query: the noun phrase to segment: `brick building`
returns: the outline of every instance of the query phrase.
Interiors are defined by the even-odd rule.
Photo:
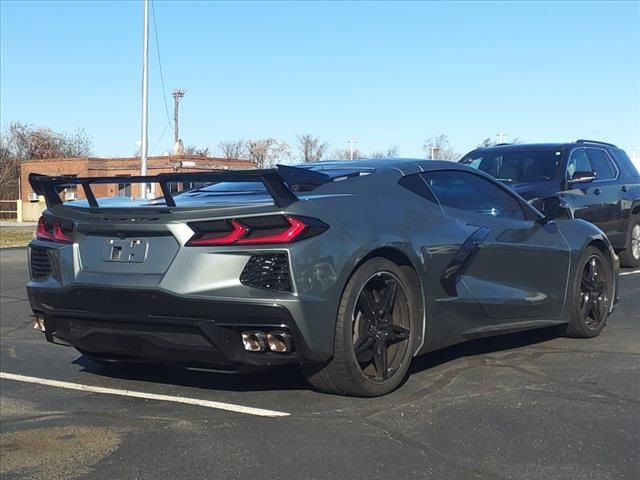
[[[36,173],[50,175],[71,175],[81,177],[116,176],[134,176],[140,174],[140,160],[137,156],[129,158],[67,158],[32,160],[24,161],[21,165],[21,184],[22,218],[26,221],[32,221],[38,218],[44,208],[43,199],[36,197],[28,181],[29,173]],[[252,169],[256,167],[252,161],[244,160],[233,160],[221,158],[182,155],[178,156],[169,156],[149,157],[147,163],[147,174],[152,175],[177,171],[186,172],[192,172],[216,169]],[[140,196],[139,185],[122,183],[118,184],[94,185],[92,189],[97,197],[108,197],[121,196],[125,197]],[[67,200],[85,198],[82,188],[68,188],[60,195]]]

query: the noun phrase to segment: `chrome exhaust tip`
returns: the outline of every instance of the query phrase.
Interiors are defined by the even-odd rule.
[[[275,331],[267,333],[267,341],[270,351],[278,353],[289,353],[292,348],[292,339],[291,335],[286,332],[282,331]]]
[[[241,333],[242,340],[245,351],[254,352],[264,352],[267,347],[267,336],[264,332],[258,331],[246,331]]]
[[[40,314],[31,314],[32,328],[38,330],[42,332],[45,332],[45,326],[44,315]]]

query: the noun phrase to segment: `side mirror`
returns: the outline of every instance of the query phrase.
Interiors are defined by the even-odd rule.
[[[546,216],[537,222],[544,224],[552,220],[559,220],[572,218],[570,209],[559,197],[550,197],[542,200],[539,209]]]
[[[573,175],[571,179],[568,180],[569,185],[575,184],[588,183],[593,182],[596,178],[596,173],[589,171],[576,171]]]

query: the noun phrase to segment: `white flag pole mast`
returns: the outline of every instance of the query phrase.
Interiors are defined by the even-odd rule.
[[[149,16],[149,0],[143,0],[144,4],[144,24],[143,47],[143,64],[142,87],[142,113],[141,136],[141,151],[140,158],[141,164],[140,173],[143,177],[147,175],[148,134],[148,48],[149,26],[148,20]],[[147,194],[147,183],[140,184],[142,198],[146,198]]]

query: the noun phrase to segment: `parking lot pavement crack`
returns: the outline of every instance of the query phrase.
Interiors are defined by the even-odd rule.
[[[543,392],[547,395],[572,401],[578,401],[610,405],[622,406],[627,405],[640,406],[640,400],[626,397],[598,388],[588,388],[585,384],[577,382],[565,383],[564,387],[574,388],[577,392],[573,393],[567,389],[560,391],[542,388],[545,385],[532,386],[528,386],[527,389],[533,391]]]
[[[535,350],[544,350],[543,355],[550,354],[564,354],[571,355],[575,354],[596,355],[600,354],[605,355],[616,355],[631,356],[640,357],[640,351],[636,352],[621,351],[601,350],[584,350],[561,348],[549,347],[545,347],[537,346]],[[635,330],[638,327],[634,327]]]
[[[481,358],[472,358],[467,360],[461,365],[448,369],[436,380],[429,385],[414,392],[400,399],[395,399],[385,403],[380,407],[370,410],[362,416],[365,418],[372,418],[380,414],[385,413],[403,408],[420,400],[428,395],[431,395],[442,390],[451,384],[458,376],[464,372],[486,365],[486,360]]]
[[[0,303],[6,303],[4,304],[11,303],[16,303],[21,302],[28,303],[28,300],[24,298],[13,297],[11,296],[3,295],[1,296],[0,297]]]
[[[388,438],[408,447],[418,451],[423,455],[427,457],[437,457],[447,464],[458,470],[462,470],[468,473],[470,478],[477,478],[489,480],[507,480],[507,478],[492,472],[479,468],[475,466],[471,466],[462,461],[454,459],[432,447],[422,442],[390,428],[380,421],[376,419],[369,419],[365,422],[372,427],[382,431]]]

